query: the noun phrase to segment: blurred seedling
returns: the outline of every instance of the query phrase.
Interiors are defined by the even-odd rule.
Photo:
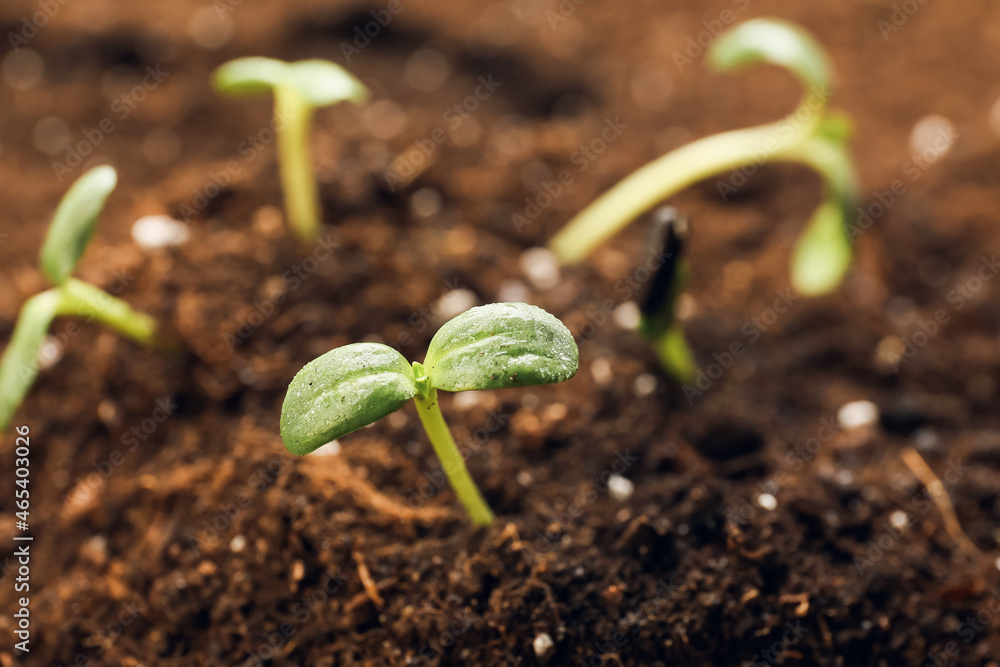
[[[316,108],[347,101],[359,104],[368,100],[369,91],[359,80],[338,65],[324,60],[307,60],[290,63],[263,57],[247,57],[231,61],[216,69],[212,78],[213,87],[221,93],[242,96],[262,95],[272,91],[274,98],[274,127],[278,145],[279,163],[286,213],[290,225],[300,238],[310,242],[318,236],[321,222],[320,206],[309,146],[309,134],[313,113]]]
[[[803,164],[819,172],[824,182],[823,199],[797,241],[791,261],[791,284],[803,295],[820,295],[838,287],[851,261],[852,249],[846,226],[857,199],[856,175],[846,146],[851,123],[845,115],[827,110],[831,72],[825,53],[811,35],[795,24],[773,19],[753,19],[721,34],[708,51],[709,62],[716,70],[727,71],[760,62],[783,66],[798,78],[806,91],[797,110],[777,123],[726,132],[690,143],[661,157],[628,176],[578,214],[550,242],[550,247],[564,265],[578,262],[635,218],[684,188],[711,176],[776,160]]]
[[[689,221],[673,207],[663,207],[654,212],[647,248],[647,257],[655,258],[656,264],[644,295],[640,300],[640,320],[639,331],[651,343],[666,373],[679,382],[688,382],[695,376],[696,366],[693,354],[686,340],[682,325],[676,316],[676,301],[683,291],[689,270],[688,263],[683,255],[689,235]]]
[[[72,185],[58,206],[40,254],[41,271],[56,286],[30,298],[23,306],[10,341],[0,362],[0,431],[6,430],[15,412],[37,377],[39,369],[39,354],[52,321],[59,316],[76,316],[98,321],[144,345],[153,344],[157,327],[151,317],[133,310],[129,305],[98,288],[70,276],[92,235],[105,201],[116,185],[117,173],[107,165],[89,170]]]
[[[412,398],[416,404],[418,415],[451,484],[475,525],[484,526],[493,522],[493,514],[470,475],[440,411],[437,392],[510,388],[562,382],[574,376],[578,367],[578,349],[569,331],[557,318],[537,307],[521,303],[499,303],[472,308],[444,324],[431,340],[424,363],[410,363],[396,350],[380,343],[356,343],[336,348],[307,364],[292,380],[282,407],[280,426],[285,447],[296,456],[305,454],[394,412]]]

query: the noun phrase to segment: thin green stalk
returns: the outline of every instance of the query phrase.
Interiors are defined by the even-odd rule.
[[[473,523],[478,526],[487,526],[493,523],[493,514],[470,475],[440,410],[436,389],[430,386],[426,398],[419,393],[414,398],[420,419],[428,435],[452,487],[466,508]]]
[[[661,363],[670,375],[679,382],[690,382],[696,377],[696,370],[694,357],[681,326],[675,322],[667,330],[652,341],[655,350],[660,359]]]
[[[53,290],[61,295],[57,315],[76,315],[96,320],[129,337],[144,345],[151,345],[156,339],[156,323],[152,317],[136,311],[123,301],[112,296],[106,292],[85,282],[70,277],[63,285]]]
[[[30,298],[23,306],[10,341],[0,361],[0,432],[6,431],[15,412],[37,377],[39,352],[47,331],[59,308],[62,297],[58,289],[52,289]]]
[[[832,198],[851,206],[857,199],[857,178],[849,155],[843,143],[820,137],[812,136],[790,149],[783,156],[785,160],[801,163],[814,169],[822,176]]]
[[[735,169],[753,162],[756,154],[763,152],[770,160],[782,160],[798,150],[801,143],[814,132],[823,110],[814,111],[803,105],[789,119],[805,109],[808,114],[798,127],[790,127],[791,120],[786,119],[775,123],[725,132],[695,141],[669,153],[639,169],[592,203],[578,215],[551,240],[550,247],[563,264],[578,263],[603,242],[658,203],[681,190],[712,175]]]
[[[312,109],[295,89],[285,86],[277,86],[275,90],[275,116],[281,181],[284,195],[286,212],[291,226],[303,240],[313,240],[318,236],[320,227],[319,201],[311,163],[311,155],[309,147],[309,133]]]

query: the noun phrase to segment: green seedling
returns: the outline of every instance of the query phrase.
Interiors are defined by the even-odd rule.
[[[221,93],[244,96],[274,93],[274,127],[278,145],[279,163],[287,217],[291,226],[302,239],[309,241],[318,237],[321,217],[316,184],[308,142],[312,116],[316,108],[346,101],[361,104],[369,98],[369,91],[360,81],[336,64],[321,60],[308,60],[290,63],[263,57],[250,57],[232,60],[216,69],[212,78],[213,86]]]
[[[824,198],[796,243],[791,262],[791,281],[794,288],[804,295],[819,295],[838,287],[851,261],[852,250],[845,225],[857,199],[856,175],[846,146],[851,124],[844,115],[826,110],[831,74],[828,60],[818,43],[805,30],[788,22],[771,19],[754,19],[731,29],[718,38],[708,52],[709,61],[716,70],[728,71],[761,61],[785,67],[799,79],[806,90],[796,111],[777,123],[731,131],[698,140],[665,155],[627,177],[577,215],[550,241],[550,247],[564,265],[578,262],[616,232],[661,201],[700,180],[729,171],[773,161],[788,161],[806,165],[820,173],[824,182]]]
[[[666,373],[681,383],[691,381],[697,372],[693,354],[686,340],[682,325],[675,316],[676,300],[683,291],[689,268],[683,254],[689,234],[688,220],[672,207],[663,207],[654,213],[647,249],[649,257],[656,257],[658,266],[650,279],[648,288],[640,304],[641,317],[639,331],[650,341]]]
[[[135,311],[124,302],[89,284],[74,278],[71,274],[91,237],[106,199],[116,185],[117,173],[110,166],[101,166],[88,171],[72,185],[58,206],[40,254],[41,270],[56,287],[30,298],[22,308],[9,344],[0,362],[0,431],[6,430],[15,412],[37,377],[39,353],[51,322],[58,316],[70,315],[98,321],[145,345],[153,343],[156,332],[155,321],[147,315]]]
[[[443,325],[433,337],[423,364],[414,361],[411,366],[397,350],[379,343],[357,343],[335,348],[306,365],[292,380],[282,407],[280,427],[285,447],[293,454],[304,455],[336,439],[383,418],[414,399],[419,417],[451,484],[475,525],[490,525],[494,516],[470,475],[440,411],[437,391],[483,390],[563,382],[574,376],[578,367],[578,349],[569,331],[559,320],[542,309],[522,303],[498,303],[470,309]]]

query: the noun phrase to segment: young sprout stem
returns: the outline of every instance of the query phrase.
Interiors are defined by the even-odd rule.
[[[429,437],[446,475],[453,489],[466,508],[473,523],[478,526],[487,526],[493,523],[493,513],[480,493],[467,468],[440,410],[436,387],[429,387],[426,397],[418,392],[414,397],[420,419]]]
[[[679,382],[688,382],[694,379],[696,372],[694,357],[685,339],[682,325],[676,318],[676,301],[683,289],[688,271],[684,255],[690,233],[688,219],[673,207],[663,207],[653,214],[647,250],[648,257],[659,257],[660,264],[653,275],[640,308],[640,331],[650,342],[667,374]]]
[[[59,294],[59,302],[56,315],[74,315],[95,319],[144,345],[152,344],[156,336],[156,324],[152,317],[134,310],[126,303],[87,283],[70,277],[63,285],[50,291]]]
[[[694,362],[694,356],[688,344],[683,330],[679,324],[675,323],[651,342],[662,364],[675,379],[681,382],[690,382],[696,377],[696,368]]]
[[[828,191],[825,196],[830,200],[842,202],[849,205],[857,200],[857,186],[856,177],[850,158],[843,144],[821,137],[811,136],[786,150],[783,156],[784,160],[803,164],[814,169],[823,176]]]
[[[275,115],[281,179],[286,200],[285,206],[290,225],[303,240],[314,240],[319,233],[320,225],[319,201],[311,164],[311,155],[309,147],[309,131],[313,109],[293,87],[278,85],[275,89]]]
[[[550,241],[550,247],[563,264],[578,263],[599,245],[656,204],[683,189],[710,176],[753,163],[762,152],[772,160],[801,161],[808,158],[802,147],[813,134],[821,119],[823,108],[814,109],[804,102],[789,118],[776,123],[730,131],[704,138],[686,145],[661,157],[638,170],[596,200],[580,213]]]

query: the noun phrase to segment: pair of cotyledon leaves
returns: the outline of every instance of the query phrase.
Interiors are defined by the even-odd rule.
[[[798,243],[792,264],[792,281],[797,290],[806,294],[821,294],[832,290],[840,283],[850,264],[852,253],[845,227],[855,204],[856,195],[853,181],[853,170],[849,164],[839,164],[848,159],[841,148],[851,131],[849,119],[841,115],[826,115],[816,129],[816,140],[809,146],[814,158],[822,164],[828,156],[831,162],[823,172],[831,181],[828,185],[834,189],[833,196],[818,207]],[[810,34],[795,24],[783,20],[761,18],[748,21],[730,30],[713,43],[708,55],[712,66],[721,71],[733,70],[757,63],[769,63],[789,69],[806,88],[808,95],[825,103],[833,79],[831,66],[823,50]]]
[[[107,198],[116,186],[117,173],[111,166],[99,166],[88,171],[71,186],[59,204],[40,253],[40,265],[47,278],[58,287],[65,286],[92,236],[99,216]],[[0,363],[0,431],[6,429],[17,407],[23,399],[37,375],[37,361],[40,349],[51,322],[65,307],[65,297],[61,289],[46,291],[30,299],[23,309],[13,336]]]
[[[784,20],[756,18],[724,31],[708,48],[706,56],[709,66],[718,71],[734,71],[763,62],[788,69],[805,87],[804,104],[792,115],[775,124],[735,130],[699,140],[668,153],[622,180],[577,215],[549,244],[563,263],[579,262],[608,237],[650,207],[696,181],[687,178],[697,174],[697,180],[756,162],[773,158],[806,164],[823,174],[827,193],[799,238],[791,262],[791,281],[797,292],[816,296],[837,288],[850,265],[852,250],[846,226],[856,206],[857,192],[856,176],[845,146],[852,126],[847,116],[824,109],[833,81],[831,65],[817,41],[799,26]]]
[[[733,70],[761,62],[782,66],[792,72],[807,89],[819,88],[823,92],[832,80],[830,65],[822,49],[811,35],[800,27],[790,22],[777,19],[761,18],[745,22],[721,35],[711,46],[708,55],[711,65],[720,71]]]
[[[63,285],[70,276],[93,234],[97,220],[107,198],[116,186],[118,176],[111,166],[101,166],[89,170],[70,187],[57,209],[41,251],[40,261],[43,272],[55,285]]]
[[[470,309],[442,326],[432,339],[424,363],[410,365],[398,351],[379,343],[356,343],[334,349],[306,365],[292,380],[282,408],[281,435],[286,446],[293,454],[306,454],[331,441],[385,417],[419,394],[426,395],[428,387],[448,391],[480,390],[537,385],[564,381],[574,376],[578,366],[578,349],[569,331],[558,319],[540,308],[522,303],[498,303]]]

